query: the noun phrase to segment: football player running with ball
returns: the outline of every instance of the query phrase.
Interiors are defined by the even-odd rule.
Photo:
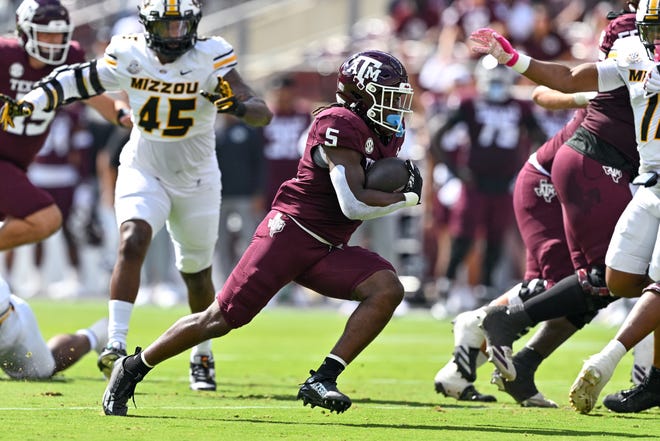
[[[103,411],[109,415],[127,415],[127,400],[133,396],[136,386],[154,366],[207,339],[220,337],[250,322],[282,287],[292,281],[327,297],[355,300],[361,302],[349,318],[341,336],[316,371],[312,370],[296,395],[302,402],[341,413],[351,407],[351,399],[337,389],[337,377],[380,333],[403,298],[404,290],[391,263],[365,248],[347,245],[352,234],[363,220],[379,217],[398,209],[419,204],[422,182],[419,170],[408,162],[410,177],[403,192],[390,193],[365,188],[365,169],[372,160],[396,156],[404,140],[404,116],[411,113],[412,89],[404,66],[392,54],[376,51],[364,51],[349,57],[339,68],[336,103],[316,110],[296,177],[282,183],[268,213],[258,227],[248,248],[211,305],[204,311],[181,318],[143,351],[121,359],[116,363],[103,397]]]
[[[115,194],[115,208],[120,234],[119,251],[110,284],[108,343],[99,357],[99,367],[108,377],[116,360],[126,354],[126,342],[130,318],[139,287],[141,267],[152,238],[165,224],[173,242],[177,266],[187,287],[189,304],[192,312],[203,312],[213,301],[215,291],[211,279],[211,264],[218,231],[221,190],[220,173],[215,153],[214,125],[217,112],[230,113],[255,126],[267,125],[272,116],[264,101],[245,84],[236,70],[237,57],[232,47],[221,37],[197,38],[197,29],[202,13],[199,0],[142,0],[138,8],[140,20],[145,28],[145,33],[115,36],[107,48],[103,58],[59,69],[26,95],[21,106],[32,106],[35,112],[50,111],[71,101],[97,95],[107,91],[123,91],[128,95],[134,127],[121,155]],[[205,338],[198,341],[190,356],[190,388],[196,390],[216,390],[215,373],[210,341]]]
[[[616,336],[602,351],[586,360],[570,391],[569,397],[572,407],[585,414],[594,407],[601,391],[611,377],[616,366],[626,352],[654,330],[656,337],[654,363],[645,381],[634,389],[609,396],[606,402],[607,407],[616,411],[637,412],[660,404],[660,355],[657,337],[660,326],[660,289],[649,281],[660,281],[660,268],[658,261],[657,237],[660,224],[660,192],[657,182],[660,171],[660,156],[657,136],[660,119],[657,109],[660,84],[657,61],[660,57],[660,5],[657,0],[644,0],[639,2],[635,22],[640,35],[617,39],[612,49],[618,57],[594,63],[585,63],[572,68],[556,63],[538,61],[516,51],[506,39],[491,29],[479,29],[471,35],[474,51],[494,56],[500,64],[505,64],[535,82],[563,92],[590,91],[609,91],[624,86],[628,88],[635,125],[637,146],[640,157],[639,176],[632,182],[640,186],[619,218],[607,250],[605,279],[609,292],[593,291],[594,296],[641,297]]]

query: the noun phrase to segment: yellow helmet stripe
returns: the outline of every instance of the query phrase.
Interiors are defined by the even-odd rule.
[[[176,16],[180,15],[179,8],[179,1],[177,0],[167,0],[165,15],[176,15]]]

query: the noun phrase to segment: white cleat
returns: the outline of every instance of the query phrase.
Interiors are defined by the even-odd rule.
[[[602,390],[612,376],[615,366],[606,357],[600,357],[598,353],[586,361],[571,388],[569,394],[569,400],[572,407],[577,411],[584,414],[589,413],[595,406]]]

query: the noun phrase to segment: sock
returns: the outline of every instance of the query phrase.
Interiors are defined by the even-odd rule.
[[[526,346],[516,353],[514,357],[514,361],[516,361],[528,367],[533,371],[537,371],[536,370],[543,360],[543,356],[532,348]]]
[[[119,300],[109,300],[109,307],[108,342],[119,342],[125,349],[130,319],[133,307],[133,303]]]
[[[319,368],[316,373],[321,377],[330,378],[337,378],[343,371],[347,365],[341,358],[333,354],[329,354],[324,360]]]
[[[623,357],[627,352],[626,348],[622,343],[615,339],[609,342],[598,355],[602,357],[607,357],[614,362],[615,365],[618,364]]]
[[[88,329],[80,329],[75,332],[75,334],[82,335],[83,335],[88,339],[90,346],[91,349],[93,349],[97,346],[98,342],[96,337],[93,332],[92,332]]]
[[[153,367],[147,364],[144,359],[142,352],[128,357],[124,360],[124,369],[128,372],[134,375],[138,375],[142,377],[146,375]]]
[[[203,342],[192,348],[190,355],[190,361],[193,362],[195,356],[199,355],[203,355],[212,356],[211,344],[211,340],[207,340]]]

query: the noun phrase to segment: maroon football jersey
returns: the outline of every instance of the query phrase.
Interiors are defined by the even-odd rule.
[[[570,138],[583,121],[586,115],[586,109],[579,109],[575,111],[572,119],[558,132],[544,143],[536,152],[536,160],[547,172],[551,172],[553,161],[557,151],[566,140]]]
[[[585,129],[594,134],[614,147],[630,162],[632,169],[636,170],[639,166],[639,157],[636,143],[633,113],[630,104],[628,90],[625,86],[612,91],[600,93],[590,101],[587,114],[582,125]],[[600,49],[604,54],[608,54],[615,40],[622,37],[636,34],[635,19],[635,14],[630,13],[621,15],[609,23],[601,39]]]
[[[54,117],[54,112],[45,112],[37,109],[30,117],[14,118],[15,127],[7,127],[7,131],[0,130],[0,160],[8,161],[25,170],[32,161],[40,149],[47,136],[50,124]],[[41,69],[34,69],[28,64],[29,57],[16,38],[0,38],[0,53],[3,59],[3,67],[0,71],[0,92],[13,98],[19,99],[29,92],[37,81],[46,76],[58,66],[47,65]],[[72,64],[84,61],[84,53],[80,46],[77,42],[72,42],[65,64]]]
[[[272,205],[273,209],[291,215],[301,223],[333,244],[345,244],[362,221],[347,219],[341,210],[327,168],[320,167],[314,163],[311,153],[313,147],[321,145],[326,149],[338,147],[356,150],[364,156],[363,166],[366,166],[367,158],[377,160],[386,157],[398,156],[404,137],[390,137],[386,144],[370,130],[366,123],[357,115],[351,111],[342,107],[332,107],[322,111],[315,117],[309,132],[304,153],[298,164],[297,176],[284,182],[280,187]]]
[[[529,154],[529,141],[528,136],[532,134],[542,134],[542,130],[536,121],[531,102],[515,99],[510,99],[501,103],[492,102],[479,98],[469,98],[461,102],[456,114],[449,117],[453,121],[465,121],[467,125],[470,139],[470,146],[467,153],[467,165],[477,181],[477,186],[485,188],[507,188]]]

